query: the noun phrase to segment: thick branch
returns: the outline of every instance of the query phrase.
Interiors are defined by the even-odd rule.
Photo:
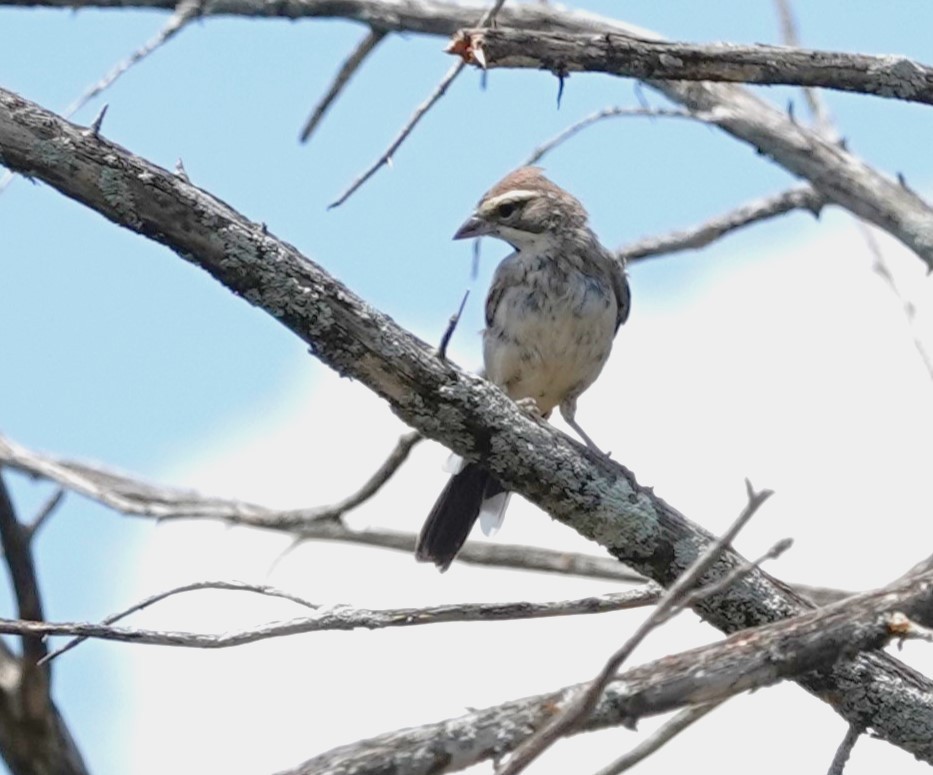
[[[667,587],[713,538],[637,482],[629,470],[582,447],[547,424],[527,416],[496,387],[437,358],[433,350],[366,303],[308,259],[219,200],[162,169],[6,91],[0,90],[0,158],[6,166],[49,184],[120,225],[163,244],[275,318],[306,342],[318,358],[341,374],[353,377],[381,396],[406,423],[471,460],[480,461],[502,481],[639,572]],[[922,676],[884,654],[868,654],[800,679],[801,684],[834,706],[849,722],[873,727],[880,736],[933,763],[933,687]],[[808,605],[784,586],[757,569],[717,595],[699,602],[694,609],[716,626],[728,632],[788,617],[805,610]],[[727,550],[702,581],[708,585],[743,561],[736,553]]]
[[[4,643],[0,641],[0,755],[13,775],[84,775],[86,771],[81,755],[50,696],[50,674],[48,666],[38,663],[46,654],[45,642],[40,636],[23,634],[22,656],[18,657]],[[42,620],[42,608],[30,545],[31,531],[18,520],[6,485],[0,475],[0,538],[9,570],[19,615],[24,618]]]
[[[927,573],[802,616],[734,634],[723,641],[665,657],[629,670],[610,683],[593,713],[577,731],[632,724],[641,718],[696,704],[720,702],[738,693],[761,688],[806,672],[827,667],[860,650],[877,648],[900,636],[903,612],[920,620],[933,618],[933,573]],[[390,772],[400,775],[422,775],[455,771],[489,758],[501,757],[546,724],[580,693],[583,684],[544,695],[525,698],[441,722],[397,731],[328,751],[302,764],[290,775],[335,775],[346,772],[362,775]]]
[[[703,81],[817,87],[867,94],[933,105],[933,69],[903,56],[878,56],[767,45],[697,44],[636,39],[626,35],[527,32],[523,29],[465,30],[469,55],[480,48],[487,68],[503,67],[544,69],[563,74],[576,71],[597,72],[646,80]],[[467,60],[475,62],[475,54]]]

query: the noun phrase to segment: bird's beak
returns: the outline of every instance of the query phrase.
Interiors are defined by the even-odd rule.
[[[453,236],[454,240],[473,238],[483,236],[491,233],[491,229],[489,223],[475,214],[469,217],[460,227]]]

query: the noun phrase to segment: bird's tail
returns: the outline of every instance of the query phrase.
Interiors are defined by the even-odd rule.
[[[466,540],[481,511],[484,502],[504,492],[504,488],[490,472],[475,463],[467,463],[451,477],[432,509],[420,533],[415,552],[417,560],[433,562],[442,571],[447,569]]]

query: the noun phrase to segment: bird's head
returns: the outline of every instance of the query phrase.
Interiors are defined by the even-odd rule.
[[[546,250],[549,245],[556,244],[586,225],[587,215],[579,201],[546,178],[540,169],[535,167],[523,167],[510,173],[484,195],[467,221],[458,229],[453,238],[462,239],[486,236],[496,237],[510,244],[517,250]]]

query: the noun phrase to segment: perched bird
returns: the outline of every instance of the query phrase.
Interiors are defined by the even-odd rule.
[[[484,375],[521,406],[547,419],[554,407],[593,450],[599,450],[575,420],[576,400],[598,377],[610,353],[615,333],[629,315],[630,291],[622,265],[602,246],[588,225],[587,213],[578,200],[546,178],[538,167],[523,167],[510,173],[484,195],[469,218],[454,235],[454,240],[490,236],[508,242],[515,250],[498,265],[485,304]],[[450,565],[482,511],[484,527],[500,523],[508,493],[491,473],[476,463],[462,462],[440,495],[422,529],[416,548],[417,560],[434,562],[442,572]]]

